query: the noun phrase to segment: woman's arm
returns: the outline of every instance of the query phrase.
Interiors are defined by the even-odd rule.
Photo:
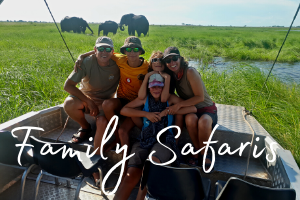
[[[145,104],[146,98],[142,100],[138,98],[136,98],[136,99],[127,104],[121,109],[120,114],[129,117],[145,117],[151,121],[152,122],[156,122],[161,120],[161,117],[160,117],[158,112],[148,112],[136,109],[135,108],[139,107]]]
[[[153,71],[148,73],[145,76],[141,86],[138,93],[138,98],[141,99],[141,100],[146,98],[147,96],[147,89],[149,77],[153,74],[158,72]]]
[[[167,107],[164,111],[162,111],[160,116],[162,117],[163,116],[167,116],[165,115],[171,114],[170,111],[170,107],[173,105],[176,105],[180,103],[181,102],[183,102],[183,100],[177,96],[173,94],[170,94],[170,98],[168,99],[169,105],[171,105],[168,109]],[[197,111],[196,107],[194,106],[185,106],[187,107],[182,107],[177,110],[174,114],[171,115],[173,115],[177,114],[182,115],[190,113],[196,113]]]
[[[173,114],[177,112],[180,108],[184,107],[193,106],[203,101],[204,101],[204,92],[203,85],[202,83],[200,74],[193,68],[189,68],[187,71],[187,78],[190,83],[194,96],[191,98],[183,101],[174,105],[169,108],[170,112],[170,114]]]

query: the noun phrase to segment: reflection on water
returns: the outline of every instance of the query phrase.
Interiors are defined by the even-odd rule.
[[[277,77],[282,81],[288,83],[294,83],[300,84],[300,62],[296,62],[298,63],[276,63],[272,71],[272,75]],[[209,65],[209,67],[214,67],[216,70],[221,72],[228,69],[229,68],[234,66],[238,66],[240,64],[246,64],[260,68],[264,73],[268,74],[273,64],[273,62],[267,61],[236,61],[220,57],[216,57],[214,60],[214,63]],[[197,61],[193,60],[189,61],[190,66],[197,68],[202,65]]]

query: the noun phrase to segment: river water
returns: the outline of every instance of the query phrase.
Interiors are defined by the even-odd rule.
[[[296,83],[300,86],[300,62],[295,62],[297,63],[276,63],[273,69],[271,74],[272,76],[276,76],[278,78],[283,82],[288,83]],[[214,62],[207,67],[212,67],[221,72],[226,70],[230,70],[231,67],[240,65],[241,64],[246,64],[260,68],[260,70],[267,74],[268,74],[273,64],[273,62],[267,61],[236,61],[220,57],[215,57]],[[202,65],[200,65],[199,61],[191,60],[190,59],[189,64],[189,65],[193,67],[197,68]]]

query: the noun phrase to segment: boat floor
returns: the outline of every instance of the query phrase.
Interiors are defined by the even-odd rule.
[[[245,172],[246,161],[245,158],[240,157],[228,156],[217,156],[215,166],[215,171],[210,174],[205,174],[201,169],[201,176],[207,177],[211,179],[213,184],[216,180],[226,179],[232,176],[238,177],[242,178]],[[63,179],[58,179],[60,186],[55,185],[55,181],[54,177],[44,175],[41,182],[38,194],[38,200],[54,199],[65,200],[74,199],[77,186],[80,178],[75,179],[75,181],[71,181],[71,186],[69,189],[66,185],[66,181]],[[247,180],[254,183],[262,185],[266,185],[266,181],[266,180],[270,180],[270,176],[263,167],[258,160],[251,160],[250,162]],[[100,190],[93,189],[84,182],[82,185],[79,197],[83,200],[86,199],[90,199],[109,200],[113,199],[114,195],[107,196],[102,194]],[[35,180],[39,171],[37,166],[29,175],[26,181],[24,193],[24,200],[29,200],[33,199],[34,195]],[[2,193],[0,195],[0,200],[20,199],[20,180]],[[114,186],[117,181],[119,174],[113,174],[108,180],[108,185],[107,183],[106,188]],[[132,200],[136,199],[138,188],[136,187],[132,192],[128,200]],[[213,199],[213,194],[214,194],[212,189],[211,194],[211,199]],[[86,178],[85,181],[93,181],[88,178]],[[189,167],[186,165],[182,164],[181,167]],[[213,190],[214,184],[211,185]]]

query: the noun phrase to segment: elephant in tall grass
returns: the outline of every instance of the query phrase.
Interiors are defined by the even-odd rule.
[[[140,38],[141,34],[142,33],[146,36],[149,30],[149,23],[146,17],[142,15],[127,14],[122,16],[119,26],[121,31],[124,31],[124,25],[127,26],[128,26],[128,34],[131,35],[135,36],[135,30]]]
[[[93,33],[92,29],[91,29],[86,21],[81,18],[75,17],[70,17],[66,16],[62,21],[61,19],[60,27],[61,25],[61,30],[62,32],[66,31],[68,32],[72,30],[73,30],[74,33],[81,33],[81,32],[85,33],[86,28],[87,28]]]
[[[116,34],[118,28],[118,24],[116,22],[112,21],[105,21],[105,22],[100,24],[98,30],[98,36],[100,35],[100,31],[104,30],[103,31],[103,35],[107,36],[109,32],[113,32],[111,33]]]

